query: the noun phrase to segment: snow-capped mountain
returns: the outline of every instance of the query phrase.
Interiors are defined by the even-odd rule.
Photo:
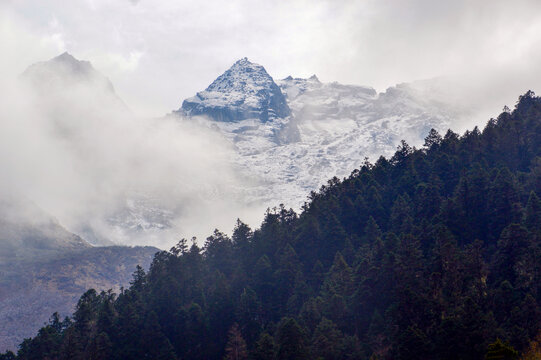
[[[391,155],[402,139],[413,145],[420,145],[430,129],[445,130],[450,123],[453,114],[445,104],[429,97],[411,84],[400,84],[379,94],[371,87],[347,85],[336,83],[322,83],[315,75],[307,79],[289,77],[276,82],[291,111],[289,116],[264,122],[256,115],[223,121],[212,116],[215,105],[213,101],[199,101],[197,114],[210,115],[205,119],[197,118],[199,122],[217,130],[234,145],[237,152],[236,163],[245,177],[252,179],[254,186],[250,189],[242,189],[247,201],[274,206],[280,203],[297,208],[302,204],[310,191],[315,190],[334,176],[345,177],[362,164],[367,156],[373,161],[381,155]],[[254,83],[262,72],[267,74],[262,67],[242,59],[214,82],[222,84],[224,78],[243,79],[243,83]],[[240,88],[225,85],[220,88],[222,92],[219,103],[221,108],[236,107]],[[248,64],[261,70],[257,72],[246,72],[240,64]],[[253,115],[266,111],[263,107],[252,109]],[[194,117],[194,113],[186,111],[186,115]],[[276,138],[276,133],[287,134]],[[186,100],[183,105],[193,100]],[[255,73],[255,79],[250,78]]]
[[[250,62],[246,57],[239,60],[228,70],[221,75],[203,91],[197,93],[194,97],[184,100],[180,111],[189,116],[205,115],[217,121],[228,122],[256,118],[264,122],[277,118],[283,118],[290,115],[290,110],[281,91],[270,75],[266,71],[263,66]]]
[[[75,168],[74,182],[81,182],[89,213],[78,214],[68,227],[93,243],[104,243],[107,238],[120,243],[161,245],[173,236],[207,235],[215,226],[230,226],[238,216],[253,225],[257,224],[265,209],[279,204],[299,208],[311,190],[316,190],[334,176],[347,176],[368,157],[373,161],[381,155],[390,155],[403,138],[413,145],[419,145],[430,129],[445,130],[454,116],[447,105],[414,84],[401,84],[380,93],[369,87],[322,82],[315,76],[305,79],[289,77],[275,81],[263,67],[244,58],[238,61],[204,90],[183,102],[181,108],[166,118],[152,120],[136,119],[129,112],[106,106],[102,98],[116,99],[111,83],[88,63],[64,54],[54,59],[31,66],[22,77],[37,80],[38,87],[61,80],[56,96],[48,92],[39,98],[51,108],[53,121],[62,151],[67,150],[68,161],[57,166]],[[103,87],[84,86],[89,75],[93,79],[90,83],[107,84]],[[201,214],[205,214],[208,231],[201,230]],[[57,215],[65,220],[73,211]],[[236,209],[236,213],[226,214],[222,209]],[[76,201],[75,211],[82,211]]]

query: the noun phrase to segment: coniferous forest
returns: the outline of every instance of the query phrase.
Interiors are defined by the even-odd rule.
[[[451,131],[441,135],[431,130],[420,150],[403,142],[392,157],[365,163],[344,180],[334,178],[309,197],[300,214],[282,207],[268,211],[259,229],[253,230],[239,220],[231,237],[217,230],[201,246],[183,239],[169,251],[157,252],[148,273],[137,267],[130,286],[119,293],[88,291],[81,297],[72,318],[60,319],[56,313],[34,338],[24,340],[17,353],[4,353],[1,359],[331,359],[540,359],[541,334],[541,99],[530,92],[520,97],[513,112],[506,108],[496,119],[491,119],[482,131],[476,128],[461,136]]]

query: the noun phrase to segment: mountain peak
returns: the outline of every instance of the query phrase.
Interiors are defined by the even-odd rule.
[[[265,88],[271,86],[275,82],[267,72],[264,67],[258,64],[251,62],[245,57],[235,62],[230,68],[217,78],[214,82],[210,84],[206,91],[215,91],[224,92],[224,93],[233,91],[250,92],[255,90],[260,87]]]
[[[318,77],[314,74],[308,78],[295,78],[290,75],[280,81],[283,82],[293,82],[291,81],[298,82],[306,82],[308,81],[321,84],[321,83]]]
[[[65,52],[47,61],[43,61],[30,65],[22,75],[27,78],[39,78],[39,80],[45,80],[46,78],[57,77],[76,79],[90,79],[101,78],[106,79],[99,72],[95,70],[89,61],[78,60],[68,52]]]
[[[57,61],[66,61],[76,62],[80,61],[78,60],[68,52],[66,51],[61,54],[50,60]]]
[[[234,65],[249,65],[253,64],[253,63],[249,61],[247,57],[244,57],[236,61]]]
[[[283,118],[289,116],[291,112],[280,89],[262,65],[250,62],[246,57],[237,61],[226,71],[208,86],[205,91],[199,92],[193,97],[185,100],[180,111],[187,115],[206,115],[217,121],[234,121],[257,118],[264,122],[276,118]]]
[[[65,52],[53,58],[32,64],[21,75],[21,79],[29,85],[40,94],[45,95],[47,99],[51,99],[53,95],[62,94],[68,94],[73,95],[74,91],[84,91],[88,96],[88,91],[92,91],[92,95],[100,98],[119,106],[125,110],[123,102],[117,97],[112,84],[108,78],[95,69],[89,61],[79,60],[69,53]]]

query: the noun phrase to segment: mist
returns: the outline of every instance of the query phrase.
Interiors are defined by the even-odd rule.
[[[276,80],[287,76],[306,77],[315,74],[324,82],[338,81],[342,83],[371,86],[380,91],[399,83],[447,76],[459,84],[466,102],[472,95],[492,108],[491,115],[506,105],[513,104],[520,93],[541,88],[541,71],[538,66],[541,59],[541,2],[534,0],[451,1],[439,2],[426,0],[396,1],[390,0],[376,1],[324,0],[316,3],[304,0],[255,2],[244,0],[192,2],[147,0],[135,1],[119,1],[89,0],[66,3],[58,0],[45,0],[37,12],[33,2],[8,0],[0,4],[0,12],[4,13],[1,27],[18,27],[13,31],[19,51],[16,65],[21,73],[27,64],[52,57],[67,50],[81,58],[91,60],[95,67],[111,78],[121,96],[137,114],[160,116],[180,107],[181,100],[204,88],[236,60],[245,56],[264,66]],[[470,119],[470,126],[486,122],[484,117]],[[34,37],[36,41],[29,42],[28,37]]]
[[[33,2],[9,0],[0,4],[0,146],[1,186],[5,192],[20,194],[30,199],[69,230],[94,243],[150,244],[166,248],[182,237],[197,236],[201,241],[216,227],[229,232],[237,217],[257,227],[267,206],[277,204],[247,203],[242,193],[258,179],[248,179],[233,165],[234,150],[231,144],[211,128],[183,119],[163,116],[181,105],[183,99],[202,89],[237,59],[245,56],[265,66],[275,80],[289,75],[307,77],[316,73],[321,80],[372,86],[380,91],[401,82],[415,83],[430,97],[462,110],[451,127],[459,132],[483,125],[506,105],[512,108],[520,94],[541,89],[541,72],[537,66],[541,60],[540,2],[534,1],[462,1],[439,3],[423,0],[408,2],[382,1],[323,1],[316,4],[302,0],[256,4],[243,0],[224,2],[211,1],[195,5],[185,2],[148,0],[115,2],[96,0],[70,3],[48,0],[38,12]],[[81,59],[89,59],[97,70],[109,77],[116,88],[113,96],[103,89],[103,81],[44,96],[21,82],[20,76],[30,64],[56,56],[67,50]]]
[[[134,115],[116,94],[107,79],[92,73],[91,78],[80,81],[67,71],[54,72],[58,78],[51,79],[50,74],[39,74],[38,81],[28,81],[26,72],[22,76],[11,69],[3,67],[4,80],[1,84],[0,112],[0,165],[3,174],[0,185],[2,192],[30,200],[69,230],[96,244],[151,245],[166,249],[182,237],[196,236],[202,241],[216,226],[229,232],[238,216],[255,225],[262,218],[264,210],[263,204],[246,204],[240,194],[249,181],[240,178],[231,161],[234,155],[232,146],[216,131],[179,117],[144,118]],[[40,86],[44,79],[49,82],[44,86]]]

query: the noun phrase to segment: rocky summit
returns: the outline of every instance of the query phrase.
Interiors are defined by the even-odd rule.
[[[345,177],[368,157],[374,161],[381,155],[390,156],[402,139],[415,146],[419,146],[432,127],[444,132],[455,117],[459,117],[462,109],[454,110],[449,105],[432,98],[423,84],[411,83],[399,84],[380,93],[371,87],[320,81],[316,75],[306,78],[289,76],[284,79],[273,81],[263,67],[242,59],[218,78],[203,92],[185,101],[177,115],[191,116],[198,114],[209,115],[199,122],[219,131],[234,145],[238,156],[233,160],[245,177],[254,180],[254,188],[248,193],[244,188],[242,194],[251,202],[271,205],[283,202],[289,206],[301,207],[306,198],[306,194],[326,183],[332,176]],[[264,122],[259,120],[255,109],[261,109],[263,89],[274,89],[274,85],[279,86],[275,91],[284,101],[288,116]],[[235,118],[218,115],[218,109],[228,109],[229,114],[247,108],[247,104],[255,104],[250,108],[254,113]],[[428,82],[436,88],[438,83]]]
[[[246,58],[239,60],[230,68],[209,85],[205,91],[199,92],[193,97],[185,99],[179,112],[190,116],[205,115],[217,121],[228,122],[250,119],[258,119],[265,122],[278,118],[285,118],[291,114],[288,104],[279,87],[263,66],[251,62]]]

